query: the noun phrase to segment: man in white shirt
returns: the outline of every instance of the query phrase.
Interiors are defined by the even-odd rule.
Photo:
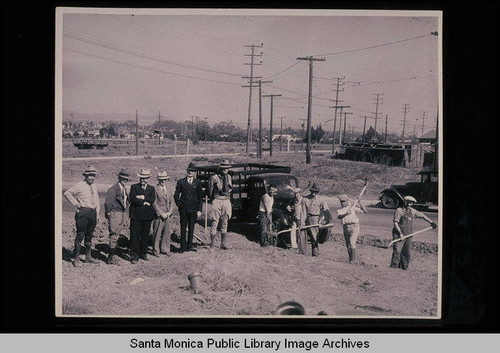
[[[86,255],[85,261],[89,263],[94,263],[98,262],[91,256],[92,239],[94,230],[99,220],[100,204],[97,189],[95,183],[95,179],[97,172],[93,166],[88,166],[83,174],[85,178],[83,181],[79,182],[64,192],[65,197],[76,209],[75,219],[76,223],[76,235],[73,256],[74,256],[73,265],[78,268],[81,265],[80,260],[81,242],[84,240]]]
[[[258,215],[260,226],[260,246],[268,246],[268,233],[271,229],[272,223],[272,212],[274,201],[274,197],[277,192],[277,187],[273,185],[269,185],[267,193],[262,196],[259,206],[259,215]]]
[[[340,219],[343,226],[343,232],[347,248],[349,259],[349,263],[354,262],[356,257],[356,244],[358,236],[360,231],[359,220],[355,212],[360,212],[366,215],[367,211],[366,208],[362,205],[361,200],[358,199],[354,205],[350,204],[348,196],[344,194],[340,194],[339,198],[342,208],[337,210],[337,218]]]

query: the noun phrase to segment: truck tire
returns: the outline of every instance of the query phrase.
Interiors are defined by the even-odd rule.
[[[396,209],[399,205],[399,201],[395,196],[386,192],[382,194],[381,199],[381,204],[382,204],[384,208],[391,209]]]

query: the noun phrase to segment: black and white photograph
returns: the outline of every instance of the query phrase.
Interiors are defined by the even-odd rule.
[[[56,9],[55,44],[55,227],[55,315],[59,317],[250,318],[381,319],[442,319],[443,281],[443,128],[442,11],[424,10],[168,9],[60,7]]]

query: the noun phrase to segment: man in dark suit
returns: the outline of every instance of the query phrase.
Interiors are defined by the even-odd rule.
[[[107,263],[110,264],[118,264],[115,258],[114,259],[116,245],[125,221],[125,211],[130,202],[130,197],[128,192],[126,189],[125,184],[129,179],[129,173],[123,169],[118,173],[118,182],[116,183],[108,189],[106,199],[104,204],[105,210],[105,216],[108,220],[109,238],[109,247]]]
[[[196,167],[194,163],[190,163],[187,169],[187,177],[178,180],[174,195],[174,200],[179,210],[180,218],[181,244],[180,252],[197,250],[193,247],[194,226],[197,218],[201,216],[204,195],[200,180],[195,179],[196,173]],[[186,243],[186,228],[188,229],[187,244]]]
[[[138,262],[139,258],[148,261],[147,253],[148,247],[148,239],[152,222],[156,214],[152,205],[155,201],[156,192],[154,186],[146,184],[151,175],[151,174],[149,169],[142,169],[139,175],[140,182],[131,186],[130,195],[130,244],[131,262],[134,264]]]

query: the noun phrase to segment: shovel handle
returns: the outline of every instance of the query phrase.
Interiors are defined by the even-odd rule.
[[[410,234],[399,238],[392,241],[387,245],[387,249],[395,243],[406,239],[420,233],[424,232],[428,230],[433,229],[433,227],[428,227]]]

